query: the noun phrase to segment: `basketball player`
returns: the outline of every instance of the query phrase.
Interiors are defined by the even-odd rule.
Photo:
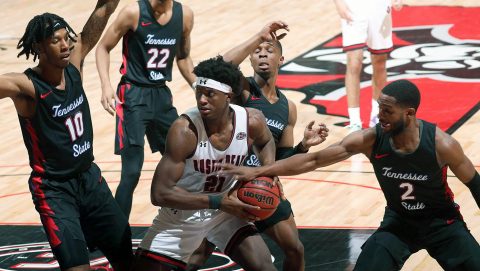
[[[253,147],[262,163],[268,164],[274,162],[275,154],[275,147],[273,138],[260,111],[229,104],[234,93],[239,94],[241,75],[239,68],[225,61],[219,56],[199,63],[193,71],[197,77],[196,91],[197,107],[191,109],[181,116],[172,124],[167,137],[166,151],[157,167],[152,181],[151,198],[153,204],[161,207],[157,216],[142,241],[136,254],[136,262],[134,270],[184,270],[190,256],[205,238],[216,246],[246,270],[275,270],[265,243],[249,221],[258,219],[247,211],[261,208],[241,202],[231,190],[235,183],[234,175],[220,175],[218,164],[222,162],[241,165],[247,155],[249,147]]]
[[[18,56],[25,55],[27,60],[31,54],[34,60],[39,59],[38,65],[28,69],[23,73],[11,73],[0,76],[0,98],[10,97],[15,105],[32,169],[29,185],[35,207],[38,212],[53,253],[62,270],[89,270],[89,256],[87,248],[99,247],[116,270],[129,270],[133,257],[130,227],[126,218],[115,201],[98,167],[93,161],[93,135],[91,118],[88,102],[82,84],[82,71],[84,59],[97,42],[110,16],[118,5],[119,0],[99,1],[78,37],[62,17],[48,13],[35,16],[27,25],[25,33],[16,47],[21,50]]]
[[[389,52],[393,51],[392,34],[392,26],[391,7],[392,3],[396,10],[400,10],[402,6],[402,0],[368,0],[364,1],[352,0],[334,0],[338,13],[341,17],[343,45],[343,49],[346,53],[347,57],[345,84],[347,94],[348,112],[350,120],[349,128],[351,132],[362,129],[362,123],[360,117],[360,85],[363,60],[363,48],[367,47],[370,54],[373,73],[371,82],[372,90],[372,107],[370,118],[369,126],[372,127],[378,122],[378,99],[380,92],[387,82],[386,61]]]
[[[276,21],[268,24],[258,33],[236,47],[227,52],[224,56],[225,61],[231,62],[237,66],[250,55],[250,60],[254,73],[253,77],[243,78],[243,90],[236,102],[242,106],[254,108],[261,110],[265,117],[276,144],[276,159],[282,159],[298,153],[307,152],[310,147],[321,143],[326,138],[319,136],[325,127],[320,125],[323,129],[313,128],[313,121],[306,127],[303,140],[294,147],[294,141],[293,131],[297,117],[296,105],[286,97],[275,85],[279,68],[283,63],[282,47],[278,39],[272,39],[276,31],[282,29],[288,30],[288,25],[280,21]],[[286,199],[282,199],[274,214],[265,220],[254,222],[259,232],[264,232],[270,237],[281,247],[285,254],[285,260],[283,266],[283,270],[304,270],[304,251],[303,246],[299,238],[290,202]],[[215,248],[210,244],[207,252],[204,247],[195,252],[189,263],[189,270],[197,270],[204,264],[207,258],[203,255],[210,255]],[[250,153],[245,162],[246,166],[260,166],[260,163],[254,153]]]
[[[353,133],[325,149],[314,153],[297,155],[269,166],[257,168],[235,168],[225,165],[225,174],[241,174],[240,178],[249,179],[255,176],[293,175],[309,171],[344,160],[357,153],[363,153],[369,158],[387,202],[384,218],[379,228],[365,243],[354,270],[400,270],[410,255],[421,249],[426,249],[433,258],[446,270],[480,270],[480,246],[468,230],[446,180],[448,167],[471,191],[476,203],[480,208],[480,176],[455,139],[430,123],[416,118],[416,114],[420,101],[420,92],[414,84],[406,80],[399,80],[391,83],[384,88],[379,98],[379,123],[375,127]]]
[[[190,33],[193,27],[193,11],[188,7],[172,0],[140,0],[123,8],[116,19],[108,29],[99,44],[96,51],[96,62],[102,85],[102,106],[112,115],[116,112],[116,124],[115,153],[121,155],[122,165],[121,179],[115,195],[116,200],[128,218],[132,205],[133,192],[137,186],[144,160],[144,137],[147,136],[152,152],[163,152],[167,132],[171,124],[178,116],[176,109],[172,104],[172,95],[170,90],[166,85],[166,81],[171,81],[173,61],[175,57],[179,70],[190,85],[194,82],[193,65],[190,55]],[[109,75],[110,52],[116,45],[123,38],[123,62],[120,70],[122,77],[118,85],[116,96],[111,86]]]

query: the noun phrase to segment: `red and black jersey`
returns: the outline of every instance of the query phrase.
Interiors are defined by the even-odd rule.
[[[123,62],[120,71],[122,75],[122,80],[139,85],[159,85],[171,80],[172,67],[175,56],[182,37],[183,29],[183,13],[181,4],[173,1],[172,16],[168,23],[164,25],[159,24],[153,14],[153,10],[148,0],[139,0],[140,15],[136,30],[127,32],[123,38],[123,47],[122,51],[123,57]]]
[[[402,215],[419,218],[442,218],[449,219],[460,217],[459,209],[458,205],[454,202],[453,194],[447,183],[447,166],[440,167],[437,160],[435,142],[436,125],[420,120],[420,142],[416,150],[410,153],[402,153],[395,150],[393,146],[393,142],[389,133],[384,133],[378,124],[376,127],[376,141],[370,159],[381,188],[385,196],[389,208]]]
[[[90,112],[88,102],[82,84],[80,72],[71,64],[64,69],[65,85],[65,90],[59,90],[42,80],[32,69],[28,69],[24,72],[34,85],[36,103],[34,117],[28,118],[18,116],[25,144],[27,148],[32,169],[36,175],[54,177],[67,177],[76,175],[88,169],[93,161],[93,132]]]

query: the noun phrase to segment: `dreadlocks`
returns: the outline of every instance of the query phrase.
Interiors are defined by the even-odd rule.
[[[38,58],[38,53],[33,47],[35,43],[38,43],[53,35],[53,33],[59,29],[64,28],[67,30],[69,38],[76,43],[77,34],[73,30],[63,18],[57,15],[49,13],[44,13],[44,14],[35,16],[33,19],[31,19],[26,28],[25,32],[23,36],[19,41],[17,45],[17,49],[21,49],[20,53],[16,56],[19,57],[24,54],[26,55],[26,59],[28,59],[30,54],[34,55],[33,62]]]

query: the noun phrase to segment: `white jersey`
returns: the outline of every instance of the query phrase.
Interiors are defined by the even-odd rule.
[[[177,186],[193,193],[197,193],[220,194],[228,191],[233,185],[235,180],[233,175],[219,175],[218,172],[220,170],[219,163],[228,163],[238,165],[242,164],[248,152],[248,115],[245,108],[235,105],[229,105],[234,112],[233,132],[230,143],[225,150],[219,150],[214,147],[209,140],[201,115],[196,107],[191,109],[184,113],[191,121],[195,126],[197,133],[197,146],[194,154],[191,158],[187,159],[183,175],[177,183]]]

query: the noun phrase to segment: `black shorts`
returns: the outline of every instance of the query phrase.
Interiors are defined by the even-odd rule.
[[[177,109],[172,105],[172,95],[170,90],[166,85],[153,87],[142,87],[129,83],[120,83],[117,89],[117,94],[122,104],[117,104],[115,147],[115,154],[120,154],[123,149],[129,146],[134,145],[143,147],[145,143],[144,138],[146,134],[152,152],[160,151],[162,154],[165,147],[166,136],[171,125],[178,117]]]
[[[281,221],[286,220],[290,217],[293,213],[290,202],[286,200],[281,199],[280,202],[275,211],[271,216],[264,220],[254,222],[254,223],[257,228],[259,232],[264,232],[265,230]]]
[[[461,217],[449,219],[442,219],[438,218],[432,219],[405,218],[392,210],[387,208],[381,225],[362,247],[362,251],[356,266],[355,270],[381,270],[371,265],[374,256],[378,265],[387,268],[382,270],[389,270],[389,266],[399,270],[403,265],[410,255],[422,249],[426,249],[429,254],[446,270],[480,270],[480,247],[478,243],[469,231]],[[381,248],[386,252],[385,257],[378,258],[378,249]]]
[[[104,254],[110,262],[118,262],[133,257],[130,227],[126,217],[120,209],[114,198],[97,165],[93,163],[90,168],[74,178],[53,179],[32,175],[29,180],[29,185],[35,207],[38,212],[52,250],[62,270],[79,265],[89,264],[89,255],[87,247],[98,247]]]

